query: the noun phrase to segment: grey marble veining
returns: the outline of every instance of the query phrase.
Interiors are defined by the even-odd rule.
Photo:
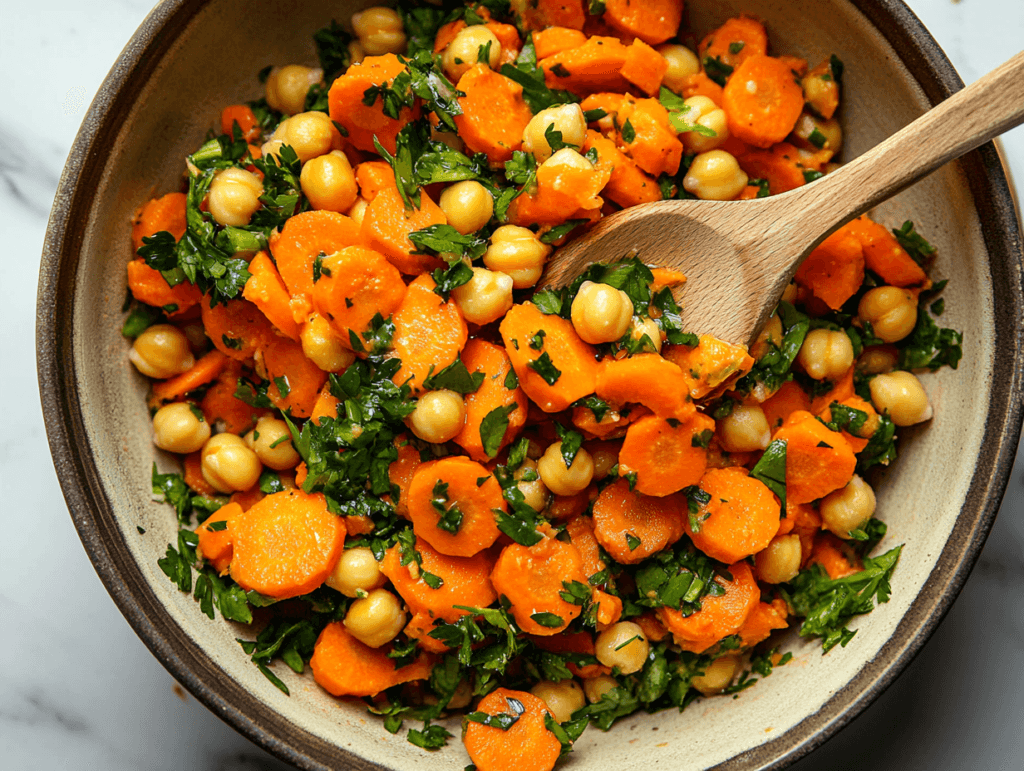
[[[32,3],[3,2],[0,20],[0,195],[4,254],[0,258],[0,354],[6,372],[0,380],[0,402],[7,407],[5,431],[0,432],[0,515],[4,532],[0,557],[0,767],[15,769],[194,769],[198,771],[267,771],[285,766],[241,737],[181,690],[129,628],[95,575],[69,519],[47,451],[34,374],[33,319],[38,263],[48,211],[67,152],[92,97],[114,59],[150,7],[146,0],[88,3],[56,0]],[[818,751],[794,766],[798,770],[951,771],[967,768],[998,771],[1024,768],[1024,461],[1020,455],[999,518],[965,590],[931,640],[907,671],[865,714]],[[977,78],[1019,50],[1024,36],[1024,5],[1018,0],[911,0],[910,4],[946,50],[966,81]],[[1018,128],[1003,140],[1015,179],[1024,181],[1024,130]]]

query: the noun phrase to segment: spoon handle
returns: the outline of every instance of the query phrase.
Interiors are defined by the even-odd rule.
[[[804,205],[790,208],[800,212],[790,232],[795,240],[813,237],[815,244],[840,226],[919,180],[947,162],[963,155],[1004,132],[1024,122],[1024,52],[1021,52],[975,82],[950,97],[875,147],[834,172],[801,190]],[[798,253],[812,244],[795,244]],[[831,226],[826,232],[821,229],[822,222]]]

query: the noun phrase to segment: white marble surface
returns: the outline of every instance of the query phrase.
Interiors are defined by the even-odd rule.
[[[0,381],[0,401],[6,408],[0,450],[0,661],[0,767],[14,769],[189,769],[216,771],[285,768],[282,764],[232,730],[181,689],[132,632],[99,582],[71,524],[49,457],[37,393],[33,341],[37,267],[48,212],[63,163],[88,104],[116,56],[149,9],[148,0],[105,0],[99,3],[46,0],[29,3],[3,0],[0,8],[0,207],[5,250],[0,261],[0,359],[7,374]],[[794,768],[811,769],[896,771],[1023,768],[1024,758],[1024,458],[1019,457],[999,519],[967,587],[931,641],[905,674],[857,721]],[[1024,37],[1024,0],[911,0],[910,4],[945,49],[967,83],[1019,51]],[[1024,128],[1005,136],[1005,150],[1017,180],[1024,180]]]

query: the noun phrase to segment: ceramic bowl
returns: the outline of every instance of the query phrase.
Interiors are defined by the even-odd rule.
[[[342,21],[368,2],[331,5],[263,0],[168,0],[155,8],[122,52],[90,108],[61,179],[45,243],[39,288],[38,359],[41,392],[53,457],[74,522],[103,582],[132,626],[175,678],[225,721],[281,758],[303,768],[462,768],[469,762],[459,741],[432,755],[387,732],[361,703],[334,700],[307,677],[276,667],[293,692],[289,698],[263,678],[234,640],[246,632],[225,621],[210,622],[157,568],[157,560],[176,535],[175,519],[168,506],[151,502],[150,466],[170,463],[153,448],[145,398],[147,385],[128,363],[121,328],[131,217],[142,201],[178,187],[185,155],[198,145],[224,105],[260,94],[255,73],[266,64],[316,61],[310,36],[334,14]],[[893,582],[892,600],[852,625],[859,632],[849,646],[822,656],[819,645],[791,636],[785,643],[795,660],[737,699],[703,699],[681,713],[636,714],[606,734],[591,728],[580,741],[571,766],[581,769],[696,768],[779,768],[810,751],[863,710],[901,671],[923,644],[959,592],[986,538],[1008,478],[1021,424],[1022,354],[1022,274],[1019,225],[995,147],[987,145],[881,206],[876,216],[893,225],[910,218],[939,248],[936,274],[950,279],[943,324],[964,330],[964,358],[959,368],[922,377],[936,411],[930,425],[901,431],[900,458],[879,487],[879,514],[889,524],[888,544],[907,544]],[[687,3],[691,28],[703,33],[741,10],[768,19],[773,48],[817,61],[834,52],[847,64],[843,108],[848,160],[882,140],[963,85],[947,59],[914,15],[898,0],[693,0]]]

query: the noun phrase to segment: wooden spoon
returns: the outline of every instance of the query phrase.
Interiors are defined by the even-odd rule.
[[[627,254],[636,253],[643,262],[681,270],[689,280],[674,291],[687,331],[712,335],[728,342],[749,344],[771,314],[802,260],[831,232],[945,164],[1024,121],[1024,51],[963,90],[955,94],[866,153],[817,181],[778,196],[742,201],[671,200],[639,205],[606,217],[585,234],[553,253],[539,287],[567,285],[591,263],[620,261]]]

